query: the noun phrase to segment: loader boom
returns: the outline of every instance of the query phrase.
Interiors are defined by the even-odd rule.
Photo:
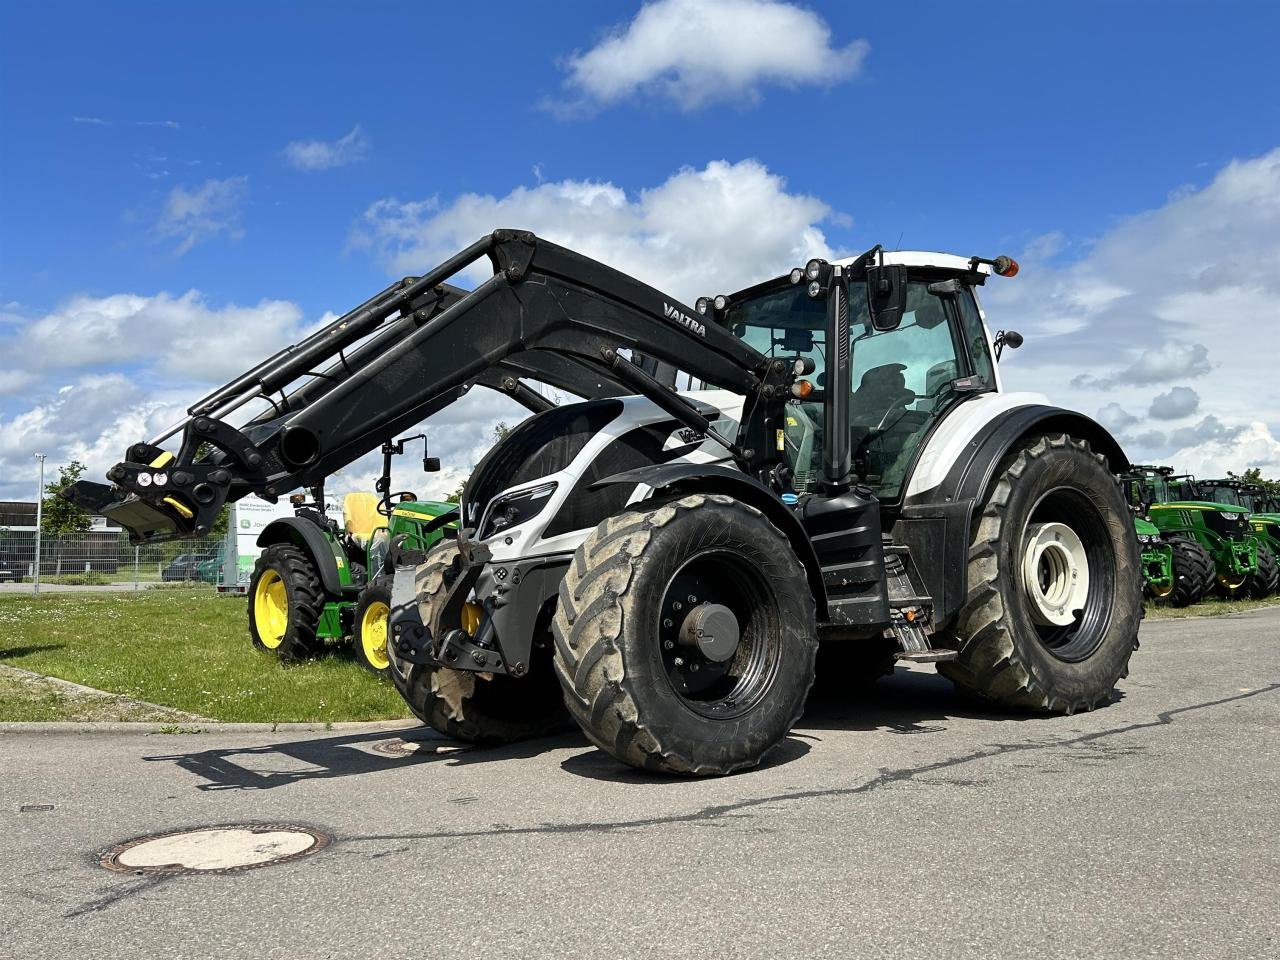
[[[527,377],[591,398],[641,392],[689,428],[721,440],[740,467],[763,482],[775,482],[782,459],[773,441],[794,372],[784,361],[772,360],[679,301],[598,262],[523,231],[497,230],[422,276],[397,282],[298,344],[277,353],[190,407],[188,418],[148,443],[135,444],[107,474],[115,487],[81,481],[67,491],[71,500],[121,522],[135,543],[206,534],[223,504],[253,492],[270,500],[301,486],[310,486],[460,398],[476,383],[502,390],[536,411],[547,403],[521,380]],[[719,437],[696,408],[653,374],[675,368],[747,398],[737,437]],[[494,274],[469,293],[445,282],[484,256],[490,260]],[[271,408],[237,428],[225,418],[252,400],[266,401]],[[179,433],[182,439],[176,456],[160,445]]]

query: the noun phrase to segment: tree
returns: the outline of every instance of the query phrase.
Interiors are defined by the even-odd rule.
[[[499,421],[494,427],[493,432],[493,439],[492,443],[495,445],[504,439],[512,432],[513,428],[503,421]],[[451,493],[445,498],[445,502],[454,503],[460,503],[461,499],[466,484],[464,480],[455,491]]]
[[[73,460],[64,467],[60,467],[58,479],[46,485],[45,490],[48,495],[43,498],[41,528],[44,533],[55,534],[77,534],[87,532],[91,527],[92,521],[89,513],[57,495],[65,488],[82,477],[86,467],[77,460]]]

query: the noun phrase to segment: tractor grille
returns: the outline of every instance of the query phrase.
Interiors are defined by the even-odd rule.
[[[1204,510],[1203,515],[1206,526],[1212,531],[1227,539],[1236,540],[1242,540],[1250,535],[1250,528],[1245,514],[1228,514],[1215,510]]]

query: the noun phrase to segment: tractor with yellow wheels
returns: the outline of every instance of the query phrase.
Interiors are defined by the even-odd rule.
[[[294,663],[316,656],[327,643],[351,641],[356,659],[373,673],[385,673],[390,665],[386,645],[392,551],[425,551],[453,526],[451,517],[457,506],[451,503],[419,500],[409,491],[393,495],[390,490],[390,456],[402,452],[407,439],[384,444],[384,471],[377,483],[378,495],[365,492],[349,493],[343,499],[341,524],[329,517],[322,484],[312,488],[310,502],[302,495],[294,496],[295,516],[279,519],[266,527],[257,541],[264,548],[256,563],[249,589],[249,627],[254,646],[276,653],[284,663]],[[424,456],[424,467],[438,469],[438,461]]]

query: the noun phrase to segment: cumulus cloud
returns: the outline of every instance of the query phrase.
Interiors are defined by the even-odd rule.
[[[0,348],[17,350],[34,367],[60,369],[130,364],[141,365],[173,382],[224,381],[288,343],[297,341],[309,329],[298,306],[288,301],[265,300],[253,306],[210,306],[199,292],[192,290],[178,297],[163,292],[155,295],[117,294],[103,297],[77,296],[47,314],[33,319],[11,337],[0,339]]]
[[[567,57],[565,86],[571,99],[548,104],[555,109],[571,112],[610,106],[638,96],[653,96],[672,101],[682,110],[693,110],[715,102],[750,103],[759,99],[761,87],[772,84],[792,88],[804,85],[831,86],[858,74],[870,48],[865,40],[855,40],[842,47],[834,45],[830,27],[812,10],[776,0],[659,0],[644,5],[632,20],[617,27],[594,47]]]
[[[178,240],[178,245],[174,250],[175,256],[182,256],[199,243],[223,234],[232,239],[237,239],[244,234],[240,224],[241,207],[248,191],[248,177],[240,176],[223,179],[210,179],[191,189],[178,185],[170,191],[164,209],[154,229],[158,237]]]
[[[352,245],[370,248],[393,273],[419,273],[500,226],[526,229],[607,263],[689,303],[700,294],[731,291],[777,274],[813,256],[833,256],[821,226],[832,215],[829,207],[814,197],[788,192],[786,181],[755,160],[737,162],[713,161],[702,169],[683,168],[658,186],[630,193],[611,183],[567,180],[517,188],[504,196],[465,194],[445,203],[437,199],[408,202],[388,198],[371,205],[352,231]],[[479,282],[492,272],[484,265],[475,266],[468,278]]]
[[[1224,476],[1229,470],[1239,473],[1254,467],[1260,468],[1264,477],[1280,477],[1280,442],[1266,423],[1253,422],[1245,427],[1232,431],[1230,435],[1206,438],[1195,437],[1175,450],[1170,459],[1181,470],[1205,478]]]
[[[350,132],[337,140],[329,141],[311,139],[291,141],[283,150],[283,155],[287,163],[298,169],[308,171],[325,170],[343,166],[363,160],[367,156],[371,143],[358,123]]]
[[[1113,402],[1107,404],[1100,409],[1097,416],[1098,422],[1113,432],[1120,432],[1138,423],[1138,419],[1123,408],[1120,404]]]
[[[1167,388],[1194,380],[1199,403],[1187,411],[1189,396],[1179,392],[1155,405],[1159,412],[1202,415],[1197,425],[1169,432],[1151,429],[1125,438],[1138,456],[1164,459],[1195,442],[1213,440],[1208,449],[1224,454],[1237,449],[1232,440],[1244,422],[1280,425],[1280,378],[1275,377],[1273,352],[1249,346],[1272,341],[1280,316],[1280,150],[1227,164],[1203,187],[1177,190],[1163,206],[1124,218],[1089,245],[1083,256],[1061,267],[1044,256],[1060,243],[1036,244],[1017,279],[1007,283],[990,283],[983,293],[988,309],[997,325],[1016,327],[1027,336],[1027,345],[1005,364],[1005,382],[1010,388],[1043,391],[1063,405],[1096,410],[1112,403],[1125,410],[1150,409],[1153,386]],[[1239,470],[1244,464],[1223,461],[1213,471]]]
[[[1137,386],[1163,384],[1173,380],[1204,376],[1211,371],[1207,347],[1198,343],[1186,343],[1170,340],[1155,348],[1142,350],[1132,364],[1108,375],[1097,377],[1087,374],[1080,375],[1072,381],[1073,386],[1104,390],[1119,386]]]
[[[1200,401],[1199,394],[1193,389],[1182,386],[1178,386],[1156,396],[1150,405],[1149,414],[1152,418],[1163,420],[1176,420],[1191,416],[1198,409]]]

